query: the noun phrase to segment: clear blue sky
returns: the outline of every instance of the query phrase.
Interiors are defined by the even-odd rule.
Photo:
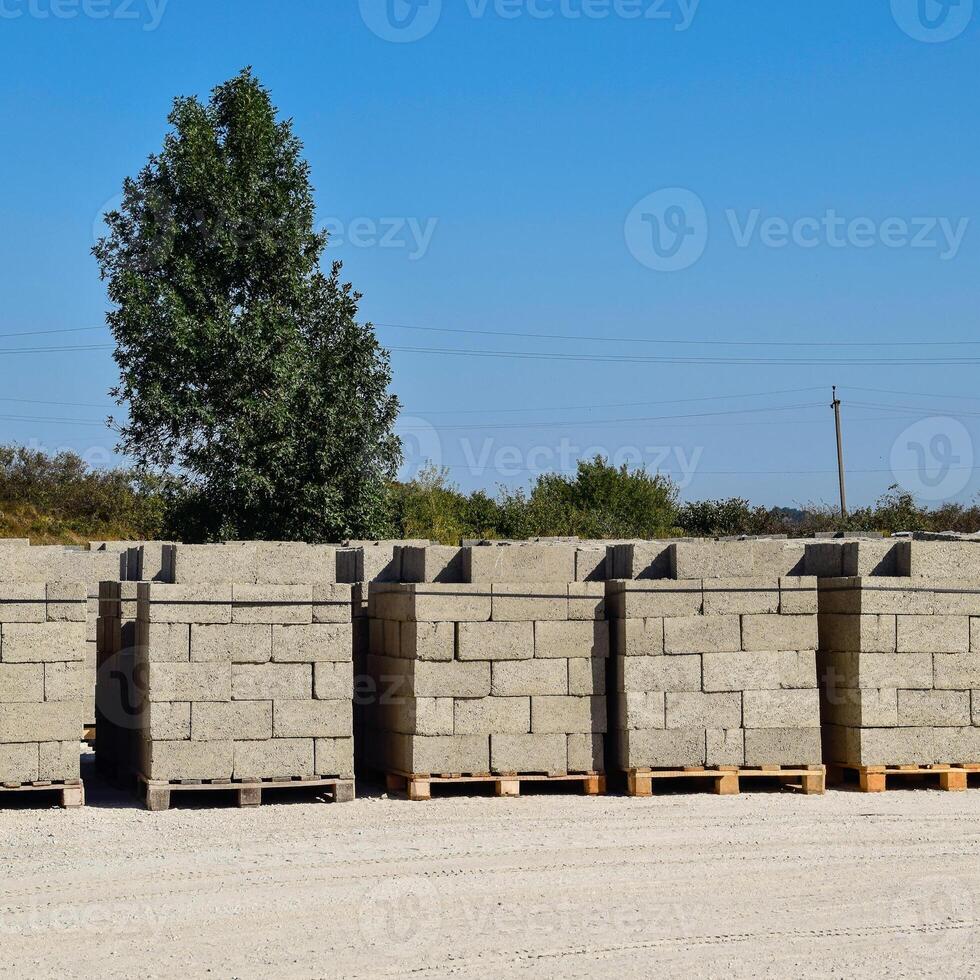
[[[980,346],[915,346],[924,341],[980,341],[976,326],[980,284],[980,13],[969,0],[948,9],[934,0],[811,1],[641,0],[434,0],[416,10],[394,0],[394,22],[380,0],[0,0],[0,97],[4,135],[0,166],[0,334],[99,326],[107,304],[90,250],[102,212],[162,140],[173,96],[199,94],[251,63],[304,141],[317,189],[319,220],[338,231],[330,250],[365,296],[362,313],[379,324],[514,333],[513,337],[378,328],[392,355],[411,464],[434,455],[463,487],[526,484],[531,472],[569,467],[587,448],[683,476],[685,499],[738,495],[771,505],[837,498],[830,385],[842,385],[850,501],[867,503],[898,478],[926,499],[971,499],[980,488],[972,470],[980,409]],[[0,337],[0,441],[73,448],[108,462],[113,437],[98,427],[115,371],[109,350],[10,354],[13,348],[108,344],[107,332]],[[542,353],[540,358],[437,354],[431,349]],[[867,358],[899,364],[840,364]]]

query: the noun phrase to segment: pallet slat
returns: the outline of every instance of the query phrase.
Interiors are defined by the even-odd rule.
[[[584,795],[594,796],[606,793],[606,776],[599,773],[551,775],[536,774],[419,774],[396,771],[385,772],[386,786],[389,793],[405,793],[408,799],[418,801],[431,799],[433,786],[446,785],[492,784],[497,797],[520,797],[522,783],[559,783],[563,782],[578,783]]]
[[[136,775],[146,808],[151,811],[165,811],[170,808],[172,794],[186,792],[222,792],[235,794],[238,806],[244,808],[261,806],[263,791],[271,789],[324,788],[332,790],[332,803],[352,802],[355,797],[354,779],[328,778],[287,777],[279,779],[192,781],[171,781],[151,780],[141,774]]]
[[[747,778],[777,778],[787,786],[797,782],[804,795],[825,793],[826,774],[824,765],[799,767],[783,766],[749,767],[716,767],[692,769],[631,769],[627,771],[627,791],[629,796],[640,797],[650,797],[654,795],[654,784],[661,781],[692,780],[710,780],[716,795],[738,795],[741,790],[741,780]]]
[[[856,775],[859,791],[870,793],[886,792],[890,778],[933,776],[938,777],[938,785],[941,790],[952,792],[965,791],[968,787],[968,778],[970,774],[980,771],[980,765],[974,763],[964,764],[899,765],[889,766],[851,766],[839,764],[828,765],[828,777],[832,783],[844,783],[848,774]]]
[[[43,781],[22,784],[14,783],[6,783],[0,786],[0,793],[19,793],[23,792],[44,793],[56,793],[60,795],[60,806],[65,809],[78,808],[84,806],[85,802],[84,784],[80,781],[53,782]]]

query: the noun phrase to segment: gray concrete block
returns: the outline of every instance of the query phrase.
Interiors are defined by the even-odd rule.
[[[337,547],[332,545],[309,544],[300,542],[256,542],[250,546],[255,548],[257,560],[255,582],[260,585],[302,585],[313,582],[320,583],[334,583],[337,579]]]
[[[742,724],[742,694],[736,693],[668,692],[666,694],[666,725],[667,729],[720,728],[740,728]]]
[[[908,574],[916,578],[940,579],[945,578],[980,579],[980,549],[976,542],[958,541],[912,541],[905,544],[909,551],[909,565]]]
[[[38,780],[64,781],[78,780],[80,776],[80,744],[78,740],[68,740],[64,741],[43,742],[38,745]]]
[[[908,542],[898,542],[888,539],[843,542],[841,546],[842,552],[842,576],[882,576],[893,577],[903,575],[908,562]]]
[[[388,767],[413,774],[483,774],[490,772],[490,739],[486,736],[425,737],[390,733],[385,737],[384,752]]]
[[[190,661],[190,624],[152,623],[141,621],[137,625],[137,642],[141,649],[141,654],[150,662],[171,663],[185,663]],[[197,630],[210,629],[223,629],[227,627],[203,627],[193,627]],[[122,642],[121,631],[118,639]]]
[[[535,734],[552,734],[605,733],[607,729],[606,708],[606,699],[601,697],[540,696],[532,696],[531,701],[531,731]]]
[[[352,735],[352,703],[348,700],[313,700],[309,701],[279,700],[273,703],[273,734],[276,739],[332,737],[346,737]]]
[[[231,666],[231,699],[248,701],[265,700],[308,700],[312,698],[313,690],[312,664],[306,663],[285,664],[271,663],[267,664],[236,664]]]
[[[353,667],[350,662],[328,662],[322,661],[314,664],[314,697],[319,700],[353,699],[354,694],[354,684]]]
[[[577,582],[568,584],[568,619],[573,620],[606,620],[606,604],[605,600],[606,586],[604,582]]]
[[[817,688],[816,654],[812,651],[743,652],[735,653],[706,653],[702,655],[703,678],[703,689],[707,692]]]
[[[80,583],[57,583],[53,582],[46,585],[46,619],[50,622],[85,622],[89,613],[86,587]],[[6,605],[0,611],[0,619],[7,619],[8,611]],[[5,598],[8,587],[1,587]],[[98,613],[97,602],[95,612]]]
[[[494,662],[491,666],[491,695],[498,697],[506,697],[528,695],[565,695],[569,693],[568,684],[568,673],[566,661],[556,659],[509,662],[502,661]]]
[[[816,650],[818,643],[817,616],[753,615],[742,616],[742,649],[749,651],[788,650]]]
[[[764,690],[743,692],[743,726],[747,729],[795,729],[820,728],[820,700],[817,690]]]
[[[779,612],[783,615],[816,615],[818,611],[818,603],[817,578],[809,576],[796,576],[779,578],[780,599]]]
[[[315,739],[315,775],[322,777],[336,777],[350,779],[354,777],[354,747],[353,738],[346,738]]]
[[[409,698],[407,699],[383,699],[371,716],[376,720],[372,724],[379,730],[419,736],[452,736],[454,732],[454,698]]]
[[[313,776],[315,768],[314,739],[310,738],[276,738],[266,741],[245,741],[235,742],[233,747],[234,765],[234,778],[240,779],[303,776]]]
[[[706,756],[705,765],[710,766],[741,766],[745,764],[745,732],[741,728],[723,729],[714,729],[710,728],[705,731],[706,741]]]
[[[925,691],[900,690],[897,695],[898,707],[898,722],[900,726],[917,727],[950,727],[971,725],[972,721],[969,691],[953,691],[947,690]]]
[[[232,589],[230,585],[162,585],[155,583],[140,583],[138,588],[140,611],[140,618],[155,623],[200,624],[232,623]]]
[[[819,649],[829,651],[895,652],[897,641],[897,617],[892,615],[826,614],[819,615]]]
[[[606,659],[609,654],[609,626],[608,622],[574,621],[555,622],[551,621],[541,621],[533,623],[534,641],[534,657],[538,659],[565,658]]]
[[[142,718],[143,731],[146,738],[155,741],[174,741],[189,740],[191,736],[191,704],[178,702],[146,703]],[[205,707],[215,707],[209,704]]]
[[[616,661],[617,687],[620,692],[636,693],[657,691],[698,692],[702,690],[702,678],[701,657],[697,655],[639,658],[621,658]]]
[[[589,733],[587,734],[572,734],[567,736],[567,771],[570,773],[605,772],[604,751],[604,738],[603,734]]]
[[[499,773],[560,775],[568,772],[567,737],[561,734],[501,734],[490,735],[490,763],[492,772]]]
[[[272,625],[248,625],[226,624],[222,625],[194,625],[189,627],[171,626],[172,630],[190,630],[190,659],[195,662],[228,663],[267,663],[272,655]],[[178,649],[186,643],[182,634],[175,634],[174,643]],[[166,630],[154,624],[152,630]]]
[[[232,622],[242,624],[268,624],[309,625],[313,622],[312,585],[255,585],[235,583],[232,587],[233,597]]]
[[[40,663],[0,663],[0,705],[19,702],[36,703],[44,701],[44,673],[45,665]]]
[[[935,654],[933,658],[934,670],[934,683],[926,686],[934,687],[938,690],[960,690],[974,688],[980,688],[980,653],[961,653],[957,654]]]
[[[567,661],[568,669],[568,694],[574,696],[604,696],[606,692],[606,661],[594,659],[590,660],[573,658]]]
[[[77,661],[47,663],[43,665],[44,677],[44,700],[50,702],[75,702],[82,701],[91,695],[95,688],[93,671],[85,664]]]
[[[575,545],[539,544],[524,544],[520,545],[482,545],[463,549],[463,566],[465,580],[472,583],[495,583],[527,584],[550,583],[565,584],[575,581]]]
[[[60,661],[83,661],[85,656],[86,631],[84,623],[64,622],[15,623],[5,622],[0,627],[0,658],[5,663],[38,663]]]
[[[403,624],[399,622],[391,620],[384,620],[382,624],[383,642],[383,649],[386,656],[401,657],[401,628]]]
[[[491,666],[489,662],[471,662],[465,663],[456,661],[448,663],[421,661],[415,663],[410,681],[411,693],[417,697],[439,697],[472,698],[486,697],[490,695]]]
[[[147,665],[147,692],[149,700],[155,702],[183,701],[218,702],[232,700],[232,665],[216,663],[158,663],[152,662]]]
[[[866,614],[931,615],[943,612],[943,599],[938,600],[934,589],[903,577],[873,577],[847,580],[859,583],[859,607],[856,611]]]
[[[790,766],[819,764],[822,760],[821,732],[819,727],[810,728],[746,729],[745,734],[745,765],[752,766],[782,765]]]
[[[894,689],[879,689],[875,688],[855,689],[839,687],[823,693],[821,701],[821,716],[823,724],[863,727],[894,727],[898,725],[898,692]]]
[[[7,703],[0,712],[0,743],[80,740],[82,733],[82,706],[80,702],[54,702],[50,703]]]
[[[218,544],[198,545],[176,544],[163,547],[163,563],[171,572],[171,580],[174,584],[188,586],[205,586],[228,585],[235,583],[256,583],[258,560],[254,544]]]
[[[273,703],[269,701],[238,701],[222,703],[195,703],[191,705],[191,738],[196,741],[251,740],[265,740],[273,737]]]
[[[26,783],[35,781],[39,779],[39,753],[38,744],[34,742],[29,744],[0,744],[0,783]]]
[[[168,780],[193,779],[214,779],[231,778],[233,774],[233,742],[154,741],[142,743],[141,766],[143,774],[149,779]],[[262,745],[267,743],[240,743]]]
[[[970,620],[965,616],[926,615],[904,615],[897,618],[897,650],[901,652],[966,653],[970,647]]]
[[[670,553],[671,541],[634,541],[611,545],[609,549],[610,568],[609,577],[614,579],[631,580],[645,580],[666,579],[671,576]]]
[[[851,765],[925,765],[948,761],[947,752],[954,750],[954,741],[939,734],[940,730],[932,728],[856,728],[837,726],[825,726],[824,733],[827,761]],[[954,732],[960,730],[952,729],[945,731]]]
[[[461,622],[456,626],[456,655],[460,661],[481,660],[520,660],[531,659],[535,654],[534,624],[530,622],[503,622],[469,623]]]
[[[658,580],[610,583],[607,593],[607,607],[612,618],[630,620],[700,615],[703,609],[703,588],[701,579],[680,581]]]
[[[272,661],[280,663],[321,662],[351,663],[353,655],[353,629],[351,624],[318,624],[290,626],[272,626]]]
[[[544,583],[530,584],[493,584],[492,589],[492,619],[500,622],[517,621],[566,621],[568,617],[568,586]]]
[[[775,578],[758,577],[737,579],[706,579],[703,586],[705,616],[751,613],[762,614],[779,612],[780,598],[779,580]]]
[[[617,707],[617,728],[622,731],[633,729],[655,729],[662,730],[666,728],[665,704],[665,694],[662,690],[650,692],[631,692],[623,693],[616,699]]]
[[[818,661],[822,687],[830,689],[839,687],[854,688],[932,689],[933,685],[933,655],[929,653],[890,654],[884,653],[831,652],[819,654]]]
[[[617,654],[621,656],[634,657],[644,657],[664,654],[664,621],[661,617],[651,619],[629,619],[617,620],[610,625],[615,632]]]
[[[401,623],[400,655],[406,659],[424,661],[449,661],[454,660],[456,624],[451,622],[440,623]]]
[[[316,583],[313,587],[312,597],[313,607],[312,614],[314,623],[345,623],[351,621],[353,600],[352,588],[350,584],[330,584]]]
[[[488,697],[479,699],[456,699],[454,703],[454,734],[459,735],[524,734],[531,732],[530,697]]]
[[[672,545],[670,551],[671,573],[674,579],[749,578],[755,574],[754,552],[751,542],[735,541],[728,542],[701,540],[681,542]]]
[[[418,622],[484,622],[491,619],[491,600],[490,587],[483,585],[457,585],[432,583],[423,585],[409,585],[401,587],[407,591],[409,606],[407,620]]]
[[[632,730],[621,733],[619,740],[619,765],[625,769],[646,767],[657,768],[668,768],[706,765],[706,740],[704,728],[691,729],[676,729],[667,731],[649,730]]]
[[[401,580],[408,583],[461,583],[466,581],[463,549],[455,546],[429,545],[424,547],[410,546],[395,549],[400,555]]]
[[[831,542],[809,542],[805,544],[805,566],[806,574],[820,578],[839,578],[843,576],[843,551],[842,542],[835,541]]]
[[[692,654],[696,653],[736,651],[741,648],[741,639],[738,616],[704,616],[668,618],[664,620],[664,649],[666,654]]]
[[[604,582],[609,578],[607,560],[607,549],[604,545],[596,547],[577,548],[575,552],[575,581],[581,583],[590,582],[595,583]]]

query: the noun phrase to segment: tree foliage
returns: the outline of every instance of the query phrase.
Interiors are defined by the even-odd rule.
[[[107,319],[115,337],[121,380],[113,395],[129,409],[120,447],[144,470],[178,472],[185,486],[170,517],[186,539],[245,538],[335,540],[392,533],[389,489],[400,460],[400,444],[393,431],[399,404],[389,393],[390,365],[370,326],[357,323],[359,294],[342,281],[339,262],[326,274],[319,265],[327,236],[314,230],[314,204],[309,169],[290,121],[280,121],[268,93],[247,69],[214,90],[207,105],[193,97],[175,99],[164,144],[135,179],[125,180],[122,206],[105,217],[110,231],[94,249],[114,307]]]

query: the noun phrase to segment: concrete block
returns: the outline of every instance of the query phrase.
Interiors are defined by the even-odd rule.
[[[411,681],[411,693],[417,697],[436,697],[475,698],[486,697],[490,695],[491,666],[489,662],[471,662],[465,663],[456,661],[447,663],[422,661],[415,663]]]
[[[337,547],[332,545],[317,545],[298,542],[255,542],[252,546],[256,550],[257,564],[255,582],[260,585],[300,585],[312,582],[323,583],[335,583],[337,578]]]
[[[944,579],[942,578],[980,579],[980,548],[976,542],[956,541],[911,541],[904,544],[909,550],[909,567],[908,574],[915,578]]]
[[[191,704],[178,702],[146,703],[142,718],[143,731],[146,738],[155,741],[174,741],[189,740],[191,736]],[[222,707],[221,705],[199,705],[203,708]]]
[[[494,662],[491,666],[491,694],[496,697],[508,697],[530,695],[565,695],[569,694],[567,665],[565,661],[556,659],[507,662],[503,661]]]
[[[352,588],[350,584],[326,584],[318,583],[313,585],[312,599],[313,605],[312,614],[314,623],[344,623],[349,622],[352,616],[352,607],[353,601]]]
[[[701,615],[703,608],[703,594],[702,581],[697,579],[679,581],[665,580],[610,583],[607,592],[607,607],[613,619],[644,619]]]
[[[12,703],[4,705],[0,713],[0,742],[7,743],[80,740],[82,733],[82,705],[78,702],[57,702],[53,703]]]
[[[816,650],[818,643],[817,616],[755,615],[742,616],[742,649],[748,651],[789,650]]]
[[[604,696],[606,692],[606,661],[596,659],[590,660],[573,658],[567,661],[568,679],[568,694],[574,696]]]
[[[147,778],[162,780],[201,779],[218,779],[231,778],[234,774],[233,745],[231,741],[218,742],[168,741],[147,741],[141,745],[141,765],[143,773]],[[240,743],[244,745],[267,743]]]
[[[726,578],[706,579],[703,586],[704,606],[704,616],[751,613],[762,614],[779,612],[780,596],[779,580],[775,578],[759,578],[730,579]]]
[[[413,774],[484,774],[490,772],[490,739],[486,736],[441,736],[431,737],[404,735],[389,733],[385,740],[385,752],[389,767]]]
[[[610,626],[615,631],[617,655],[621,656],[634,657],[644,657],[664,654],[664,620],[660,618],[652,619],[634,619],[616,620]]]
[[[236,583],[232,585],[233,595],[233,609],[232,622],[242,624],[279,624],[302,625],[313,624],[312,585],[253,585]]]
[[[234,743],[234,778],[240,779],[303,776],[313,776],[315,768],[314,739],[310,738],[276,738],[265,741],[244,741]]]
[[[454,659],[456,624],[451,622],[438,623],[401,623],[400,655],[406,659],[424,661],[450,661]]]
[[[623,658],[615,663],[618,691],[633,693],[659,691],[688,692],[702,692],[702,676],[701,657],[696,655],[681,656],[638,658]]]
[[[92,671],[85,663],[75,661],[47,663],[43,665],[44,679],[44,701],[51,702],[82,701],[95,691]]]
[[[897,617],[892,615],[826,614],[819,615],[819,646],[821,650],[836,651],[896,652],[897,639]]]
[[[190,630],[190,659],[195,662],[226,663],[267,663],[272,655],[272,625],[248,625],[226,624],[215,625],[171,626],[175,630]],[[183,635],[179,634],[176,640],[177,647],[187,643]],[[154,624],[151,629],[162,629]]]
[[[817,581],[816,577],[804,576],[784,577],[779,579],[780,602],[778,611],[783,615],[816,615],[818,611],[818,600]]]
[[[457,658],[462,661],[477,660],[520,660],[531,659],[535,654],[534,624],[530,622],[503,622],[469,623],[462,622],[457,625],[456,644]]]
[[[0,782],[21,783],[33,782],[39,779],[39,751],[37,742],[30,744],[0,744]]]
[[[32,624],[43,623],[47,620],[46,587],[44,583],[23,583],[3,582],[0,588],[0,618],[4,624]],[[0,579],[2,579],[2,571],[0,571]]]
[[[382,623],[382,631],[383,637],[382,646],[386,656],[401,657],[401,631],[402,623],[392,620],[384,620]]]
[[[783,765],[791,766],[819,764],[822,760],[821,739],[820,727],[807,728],[747,729],[745,733],[745,765],[752,766]]]
[[[251,740],[262,740],[273,738],[273,709],[271,701],[239,701],[222,703],[195,703],[191,705],[191,738],[196,741]]]
[[[0,705],[19,702],[36,703],[44,701],[44,675],[45,665],[40,663],[0,663]]]
[[[80,744],[78,740],[43,742],[38,745],[38,780],[64,781],[80,779]]]
[[[348,700],[317,700],[309,701],[283,700],[274,702],[273,711],[273,731],[275,739],[330,737],[351,737],[353,724],[352,715],[352,703]]]
[[[492,589],[492,619],[496,621],[566,621],[568,617],[568,587],[554,584],[540,583],[538,584],[493,584]]]
[[[353,629],[351,624],[318,624],[290,626],[272,626],[272,661],[280,663],[321,662],[351,663],[353,655]]]
[[[141,656],[149,662],[174,663],[185,663],[190,661],[190,626],[186,624],[152,623],[141,620],[136,625],[136,644],[140,649]],[[118,622],[114,623],[118,633],[113,642],[118,642],[118,649],[127,649],[130,645],[124,641],[121,626]]]
[[[535,734],[550,734],[605,733],[607,729],[606,708],[606,699],[601,697],[533,696],[531,700],[531,731]]]
[[[85,654],[85,624],[70,622],[11,623],[5,621],[0,628],[0,659],[5,663],[36,663],[60,661],[83,661]]]
[[[672,541],[634,541],[611,544],[608,549],[609,568],[608,573],[610,579],[633,580],[643,580],[666,579],[670,577],[670,549]]]
[[[314,697],[319,700],[352,699],[354,695],[354,683],[353,668],[351,662],[330,662],[322,661],[314,664]]]
[[[53,582],[46,585],[46,619],[50,622],[85,622],[88,615],[87,588],[79,583],[57,583]],[[0,619],[5,619],[7,615],[6,607],[0,609]],[[6,586],[0,589],[5,594],[8,590]]]
[[[972,724],[970,692],[945,690],[923,691],[902,690],[897,693],[899,725],[913,727],[944,727],[967,726]]]
[[[622,731],[633,729],[657,729],[661,730],[666,728],[665,695],[664,691],[654,691],[650,692],[631,692],[623,693],[616,699],[618,707],[617,718],[617,728]]]
[[[625,769],[644,767],[663,768],[702,766],[706,764],[706,740],[704,728],[693,729],[655,730],[632,730],[621,733],[619,741],[619,765]]]
[[[218,702],[232,700],[232,668],[231,664],[209,663],[160,663],[152,662],[147,665],[147,694],[151,702],[183,701]]]
[[[970,621],[967,616],[921,615],[904,615],[897,618],[897,652],[966,653],[970,647]]]
[[[328,738],[315,740],[315,775],[322,777],[336,777],[349,779],[354,777],[354,755],[353,738],[346,738]]]
[[[609,654],[609,624],[605,622],[579,621],[542,621],[533,623],[534,643],[534,658],[541,659],[564,658],[606,659]]]
[[[306,663],[285,664],[279,663],[263,664],[234,664],[231,668],[231,699],[248,701],[275,700],[307,700],[312,698],[313,690],[312,664]]]
[[[954,748],[953,739],[938,736],[938,730],[933,728],[854,728],[838,726],[825,726],[824,733],[827,761],[855,765],[917,765],[936,764]]]
[[[568,583],[568,619],[573,620],[606,620],[606,605],[605,600],[606,586],[604,582],[582,582]]]
[[[490,735],[490,759],[491,771],[495,773],[508,773],[561,775],[568,772],[567,737],[561,734],[509,734],[502,733]]]
[[[140,583],[138,589],[140,609],[140,618],[155,623],[204,624],[232,623],[232,589],[230,585],[162,585],[154,583]]]
[[[859,583],[859,607],[856,611],[867,614],[930,615],[943,612],[944,599],[938,599],[934,589],[927,587],[903,577],[876,577],[852,579],[846,581]]]
[[[703,689],[707,692],[817,688],[816,654],[812,651],[743,652],[736,653],[706,653],[702,656],[703,678]]]
[[[798,540],[788,540],[784,538],[757,539],[750,542],[753,555],[753,567],[755,575],[774,574],[778,577],[798,577],[810,574],[806,571],[805,552],[805,542]]]
[[[805,544],[805,569],[807,575],[822,578],[839,578],[843,576],[843,553],[842,542],[811,542]]]
[[[980,653],[961,653],[959,654],[935,654],[933,658],[934,670],[934,683],[925,687],[934,687],[938,690],[961,690],[980,687]]]
[[[898,725],[898,690],[873,688],[855,689],[839,687],[822,693],[821,702],[821,716],[823,724],[863,727],[894,727]]]
[[[605,772],[604,749],[604,738],[603,734],[589,733],[587,734],[572,734],[567,736],[567,771],[570,773]]]
[[[198,586],[230,585],[234,583],[256,583],[258,560],[255,544],[218,544],[198,545],[176,544],[163,547],[163,563],[171,572],[171,581],[177,585]]]
[[[735,693],[668,692],[665,699],[666,716],[666,728],[671,729],[686,729],[715,727],[726,728],[740,728],[742,724],[742,694]]]
[[[594,583],[605,582],[609,576],[607,562],[607,547],[601,547],[577,548],[575,552],[575,581],[581,583],[589,582]]]
[[[456,699],[454,705],[454,733],[458,735],[488,735],[493,733],[506,734],[528,734],[531,730],[530,705],[530,697],[489,697],[478,699]]]
[[[928,653],[890,654],[880,653],[832,652],[818,654],[818,666],[822,686],[829,689],[840,687],[853,688],[931,689],[933,685],[933,655]]]
[[[908,542],[898,542],[888,539],[843,542],[841,546],[842,556],[842,576],[881,576],[894,577],[902,575],[908,560]]]
[[[755,573],[754,553],[752,542],[740,541],[712,541],[703,540],[680,542],[672,545],[670,550],[671,576],[676,579],[713,579],[752,578]]]
[[[761,691],[746,691],[742,693],[744,725],[745,729],[793,729],[820,728],[820,700],[817,690],[763,690]]]
[[[453,546],[430,545],[423,547],[401,547],[396,549],[400,554],[401,580],[408,583],[461,583],[466,581],[464,562],[464,552],[462,548]]]
[[[575,581],[575,560],[576,548],[572,545],[540,544],[525,544],[521,545],[491,545],[463,548],[463,567],[465,580],[471,583],[490,583],[535,584],[542,583],[565,584]]]
[[[741,728],[721,729],[708,728],[705,733],[706,739],[706,756],[705,765],[710,766],[743,766],[745,762],[745,733]]]
[[[426,736],[452,736],[454,732],[454,698],[409,698],[407,699],[383,699],[378,706],[374,716],[377,720],[376,727],[382,730],[411,735]]]
[[[741,647],[741,640],[738,616],[704,616],[668,618],[664,620],[664,649],[666,654],[688,654],[710,652],[738,651]]]
[[[484,622],[491,619],[491,600],[490,587],[482,585],[448,585],[433,583],[432,584],[403,586],[410,598],[409,620],[417,622]]]

